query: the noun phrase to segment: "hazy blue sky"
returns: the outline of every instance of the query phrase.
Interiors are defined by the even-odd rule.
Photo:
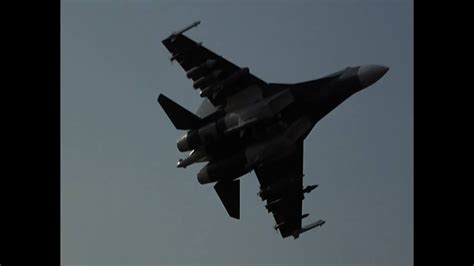
[[[413,1],[366,0],[310,1],[164,1],[63,1],[61,5],[61,259],[64,265],[221,264],[332,264],[336,265],[369,264],[412,265],[413,253]],[[283,238],[272,228],[274,221],[257,195],[258,183],[253,173],[241,178],[241,221],[229,218],[211,185],[201,186],[195,177],[203,163],[180,170],[175,166],[180,154],[176,148],[176,140],[183,132],[176,131],[156,101],[158,94],[163,93],[192,110],[196,110],[201,99],[178,65],[170,63],[168,51],[161,44],[162,38],[196,20],[202,20],[201,25],[186,34],[222,56],[269,82],[291,83],[317,78],[349,66],[365,64],[382,64],[390,67],[389,72],[373,86],[354,95],[322,120],[305,141],[305,183],[321,185],[304,200],[303,210],[311,214],[305,223],[321,218],[327,221],[324,226],[306,233],[296,240]]]

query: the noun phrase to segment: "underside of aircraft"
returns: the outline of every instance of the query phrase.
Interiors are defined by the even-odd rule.
[[[171,54],[171,62],[175,61],[186,71],[186,77],[193,81],[193,87],[204,100],[196,113],[191,112],[162,94],[158,97],[158,101],[175,127],[186,132],[178,141],[177,145],[179,150],[186,153],[186,157],[178,161],[177,167],[184,168],[192,164],[203,162],[207,163],[197,175],[198,182],[202,184],[215,183],[214,187],[230,217],[240,219],[240,177],[254,170],[260,184],[260,191],[258,195],[266,204],[267,211],[273,214],[276,223],[274,229],[279,231],[283,238],[290,236],[297,238],[304,232],[324,224],[323,219],[302,227],[302,220],[309,215],[302,212],[302,202],[306,193],[310,193],[317,185],[303,186],[303,166],[304,140],[318,121],[352,95],[376,82],[388,71],[388,67],[377,65],[368,65],[349,67],[318,79],[292,84],[268,83],[250,73],[249,68],[237,66],[182,34],[200,23],[196,22],[180,31],[176,32],[161,41]]]

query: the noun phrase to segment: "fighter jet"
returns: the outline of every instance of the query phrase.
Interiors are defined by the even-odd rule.
[[[185,134],[176,142],[179,151],[188,153],[185,158],[179,159],[177,167],[184,168],[194,163],[203,162],[208,163],[197,173],[197,179],[200,184],[215,183],[214,187],[228,214],[235,219],[240,219],[240,177],[254,170],[260,184],[259,197],[266,202],[265,208],[273,215],[276,222],[274,228],[279,231],[283,238],[292,236],[296,239],[302,233],[325,223],[322,219],[307,226],[302,226],[302,219],[309,215],[302,213],[303,195],[312,191],[318,185],[303,186],[303,142],[318,121],[352,95],[376,82],[388,71],[388,67],[377,65],[365,65],[346,68],[318,79],[293,84],[273,83],[266,82],[250,73],[248,67],[240,67],[232,63],[184,35],[184,32],[198,25],[198,21],[182,30],[175,32],[161,42],[171,54],[170,61],[175,61],[184,69],[187,78],[193,80],[193,88],[199,91],[203,101],[196,113],[191,112],[160,93],[158,101],[177,130],[186,130]]]

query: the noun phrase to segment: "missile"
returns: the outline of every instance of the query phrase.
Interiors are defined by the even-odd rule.
[[[196,77],[201,75],[204,74],[205,71],[211,68],[215,65],[216,61],[216,60],[209,59],[200,65],[193,68],[186,72],[187,79],[188,78],[196,78]]]
[[[200,95],[202,97],[206,97],[210,95],[213,91],[213,87],[212,86],[208,86],[210,87],[207,87],[201,90]]]
[[[249,74],[249,67],[245,67],[238,70],[232,74],[213,89],[216,93],[216,97],[218,97],[218,95],[225,95],[227,90],[228,91],[230,87],[232,89],[234,84],[238,82],[244,77]]]
[[[303,219],[309,216],[309,215],[307,212],[305,215],[304,213],[301,217],[301,219]]]
[[[228,77],[215,86],[210,86],[203,89],[200,94],[201,97],[206,97],[212,93],[216,93],[215,97],[217,97],[217,95],[225,94],[226,89],[230,88],[243,77],[249,74],[249,69],[250,68],[246,67],[238,70],[233,73]]]
[[[261,188],[261,190],[256,194],[261,197],[262,200],[267,200],[270,196],[279,194],[281,192],[286,189],[289,184],[295,181],[296,180],[292,178],[290,179],[283,179],[265,188]]]
[[[170,37],[171,37],[173,41],[175,37],[189,30],[194,27],[197,27],[200,23],[200,21],[196,21],[190,25],[179,31],[173,32]]]
[[[317,185],[309,185],[311,186],[307,186],[303,189],[303,193],[309,193],[313,190],[319,186]]]
[[[196,89],[200,87],[203,87],[209,85],[209,83],[215,82],[215,80],[222,72],[223,71],[218,69],[213,71],[209,74],[200,78],[193,83],[193,87]]]
[[[277,199],[269,203],[265,206],[268,211],[269,212],[270,212],[274,211],[277,206],[282,200],[282,198],[278,198],[280,199]]]
[[[274,229],[277,230],[282,226],[285,225],[286,222],[284,221],[279,223],[275,225],[274,224]]]
[[[308,231],[318,226],[323,226],[321,225],[325,224],[325,221],[320,219],[320,220],[317,221],[302,228],[300,232],[301,233]]]
[[[319,220],[304,227],[298,230],[295,230],[293,234],[293,236],[295,239],[299,237],[299,235],[316,227],[321,226],[325,223],[325,221],[320,219],[321,220]]]

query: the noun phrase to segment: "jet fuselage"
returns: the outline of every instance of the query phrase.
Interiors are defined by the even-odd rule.
[[[195,148],[203,153],[201,158],[207,157],[210,162],[198,173],[198,181],[203,184],[219,181],[225,178],[231,180],[246,174],[259,165],[273,161],[291,152],[297,142],[305,138],[317,122],[353,94],[371,85],[387,72],[388,68],[374,65],[368,65],[357,67],[349,67],[320,79],[294,84],[270,84],[266,89],[269,94],[259,101],[237,109],[228,114],[222,114],[220,119],[202,127],[195,133],[207,136],[213,136],[216,141],[209,140],[208,145]],[[214,129],[219,128],[219,123],[223,123],[222,128],[227,125],[226,129],[220,130],[224,132],[229,129],[236,128],[233,133],[219,137],[220,132]],[[178,141],[178,147],[182,149],[184,144]],[[213,130],[217,131],[214,133],[208,133]]]
[[[186,157],[178,161],[177,167],[186,167],[198,162],[208,162],[197,175],[200,184],[215,183],[214,188],[230,217],[240,220],[240,182],[239,177],[253,170],[260,185],[259,197],[266,202],[265,208],[272,214],[275,221],[274,229],[279,231],[283,238],[292,236],[296,239],[304,232],[325,224],[322,219],[303,227],[301,220],[309,215],[303,213],[302,206],[304,195],[315,189],[317,185],[304,186],[304,141],[316,123],[350,96],[375,82],[387,72],[388,68],[383,66],[369,65],[350,67],[321,78],[293,84],[269,83],[251,73],[248,67],[240,67],[184,35],[184,32],[198,25],[198,21],[183,29],[173,33],[161,42],[171,54],[170,62],[176,61],[186,73],[186,77],[193,82],[192,87],[198,91],[203,100],[197,112],[191,112],[162,94],[158,95],[158,102],[177,130],[187,130],[186,134],[179,139],[177,145],[179,152],[190,152]]]

